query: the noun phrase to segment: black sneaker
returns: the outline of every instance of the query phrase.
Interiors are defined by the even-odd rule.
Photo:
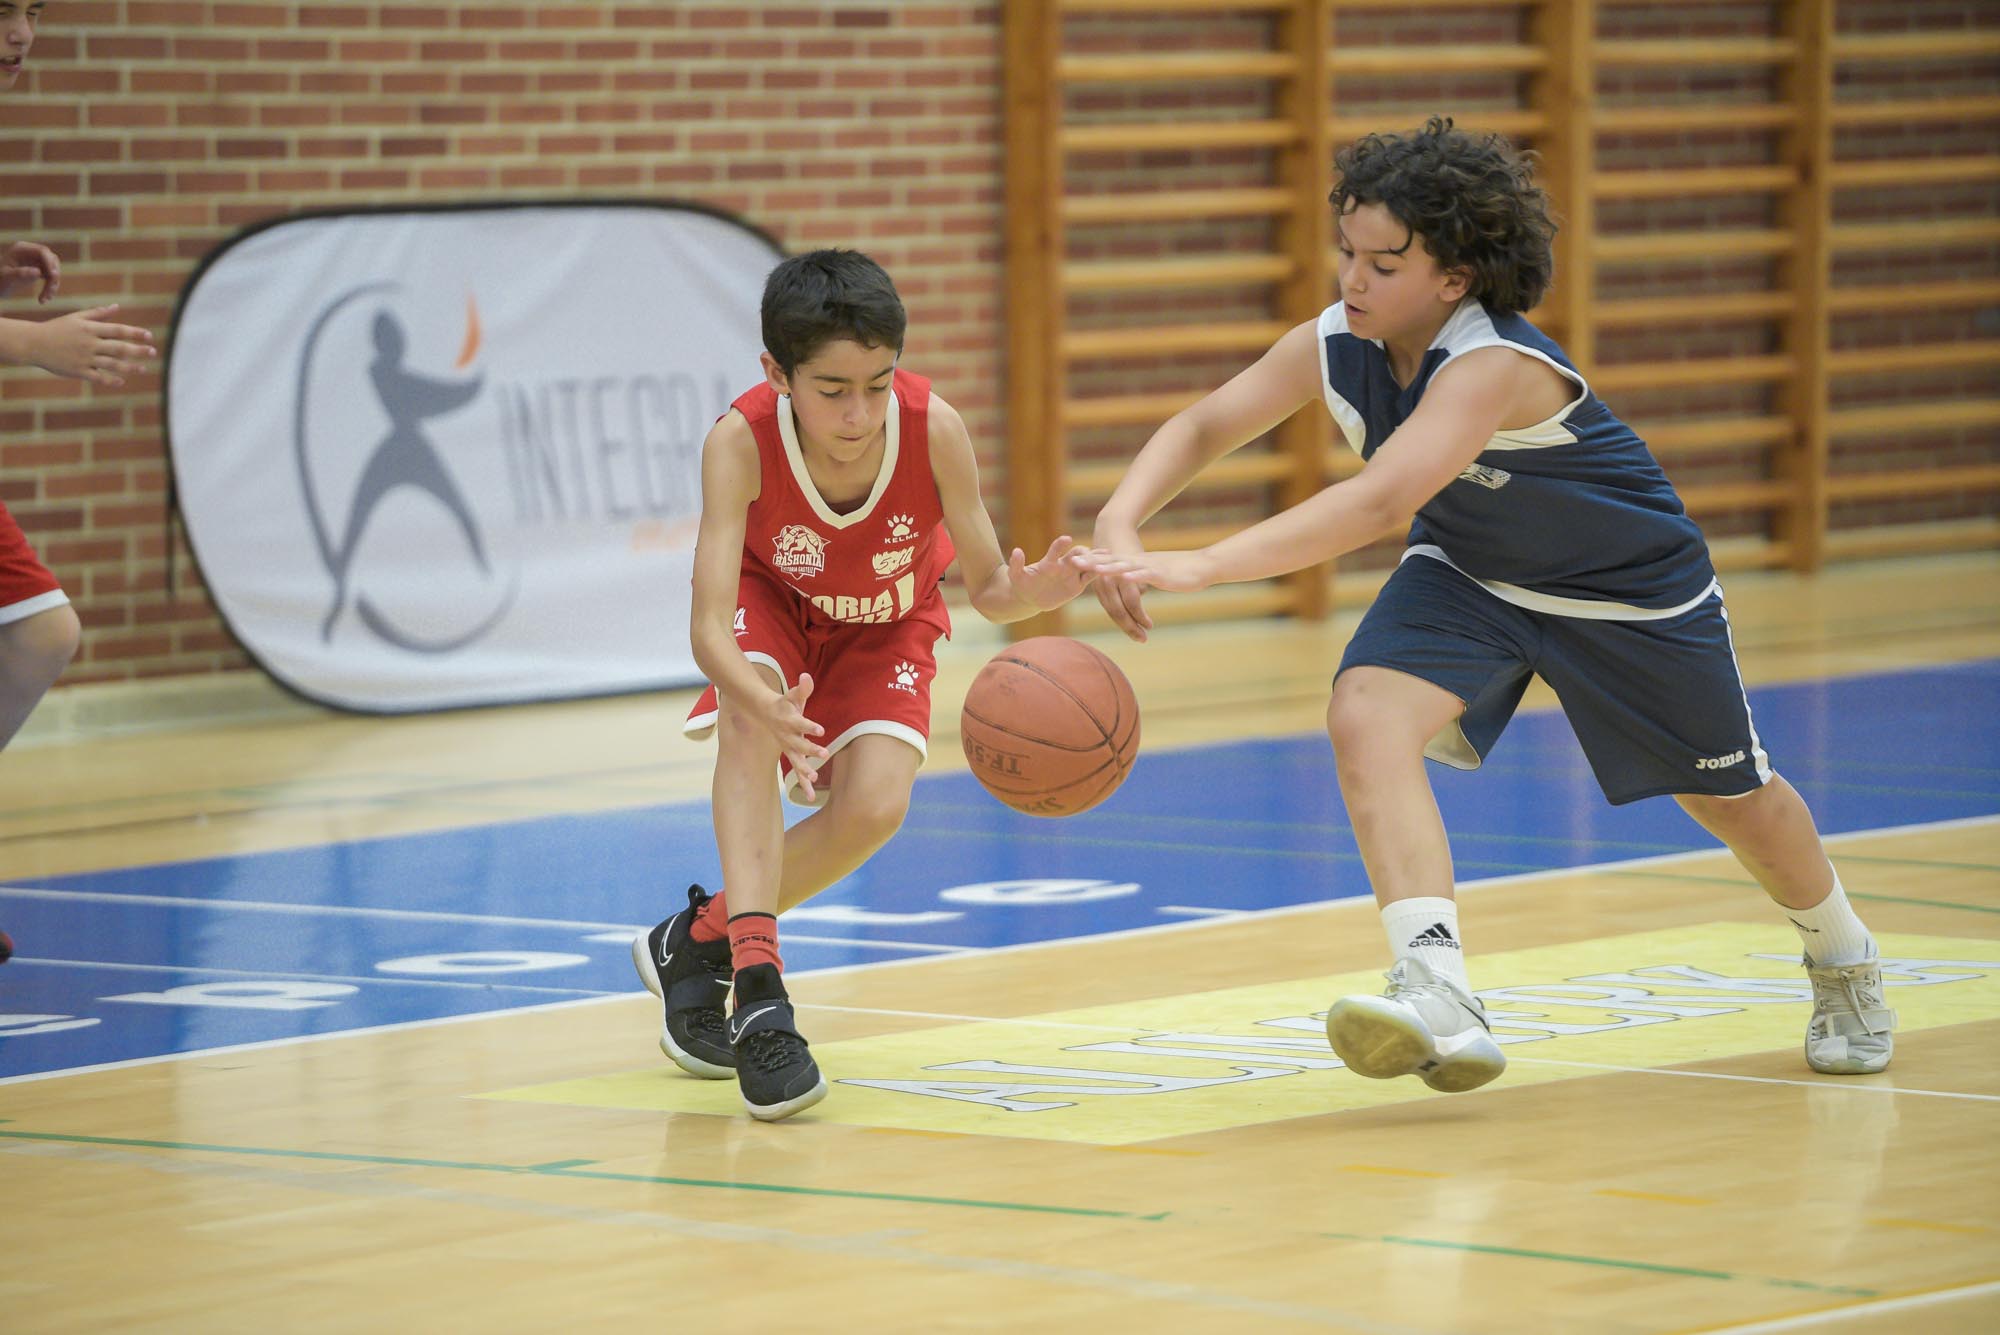
[[[735,1008],[727,1028],[735,1047],[737,1079],[746,1107],[753,1119],[776,1121],[821,1101],[828,1087],[795,1024],[794,1013],[776,967],[757,964],[739,974]]]
[[[660,1047],[680,1068],[703,1078],[723,1079],[735,1074],[736,1056],[728,1035],[723,1008],[732,981],[731,948],[727,937],[706,944],[693,941],[689,933],[697,916],[712,897],[698,885],[688,888],[689,906],[633,940],[633,964],[647,989],[665,1002]]]

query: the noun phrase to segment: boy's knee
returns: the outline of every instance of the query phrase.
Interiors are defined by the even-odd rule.
[[[885,842],[899,830],[907,816],[911,794],[889,788],[878,787],[866,790],[858,789],[849,794],[853,799],[846,807],[845,814],[857,832],[877,845]]]
[[[1335,682],[1326,717],[1327,732],[1337,756],[1342,753],[1354,754],[1382,736],[1384,716],[1378,702],[1372,699],[1365,677],[1357,678],[1351,674],[1342,674]]]
[[[81,624],[72,607],[66,604],[47,610],[0,628],[0,661],[9,679],[33,687],[38,692],[54,682],[73,659],[80,643]]]

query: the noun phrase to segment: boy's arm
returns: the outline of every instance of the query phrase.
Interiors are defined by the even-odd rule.
[[[802,708],[813,687],[808,674],[783,694],[773,690],[737,644],[734,627],[749,505],[756,499],[761,485],[756,442],[744,417],[733,409],[717,422],[704,441],[702,460],[702,506],[695,552],[690,637],[696,663],[721,695],[743,706],[772,732],[806,784],[806,796],[827,751],[811,739],[824,729],[806,718]]]
[[[1286,333],[1259,360],[1195,404],[1170,418],[1145,444],[1098,515],[1093,544],[1125,558],[1144,552],[1137,528],[1182,491],[1208,464],[1273,428],[1318,396],[1320,379],[1317,319],[1302,323]],[[1131,638],[1143,640],[1151,622],[1141,607],[1141,585],[1129,580],[1099,580],[1095,592],[1108,614]]]
[[[113,305],[80,311],[42,322],[0,318],[0,362],[36,366],[51,373],[110,387],[122,386],[124,376],[144,370],[144,361],[156,355],[149,330],[108,323],[103,318],[118,309]]]
[[[1406,525],[1417,510],[1473,462],[1517,408],[1515,398],[1525,392],[1521,355],[1499,347],[1469,352],[1438,374],[1409,418],[1379,448],[1361,472],[1288,509],[1197,552],[1149,553],[1100,571],[1122,583],[1188,592],[1215,584],[1271,578],[1311,566],[1364,545],[1384,533]]]
[[[939,396],[932,394],[928,419],[931,466],[948,532],[956,549],[960,571],[974,608],[991,621],[1007,624],[1062,605],[1079,594],[1088,581],[1071,556],[1075,546],[1068,536],[1056,538],[1043,558],[1030,565],[1019,547],[1005,558],[980,491],[976,456],[961,416]]]

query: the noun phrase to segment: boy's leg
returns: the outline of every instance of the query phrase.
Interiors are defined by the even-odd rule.
[[[1875,1073],[1885,1069],[1893,1055],[1894,1012],[1884,1002],[1877,951],[1828,859],[1806,802],[1786,780],[1775,774],[1760,790],[1736,798],[1683,793],[1676,799],[1688,814],[1730,849],[1799,931],[1816,1003],[1805,1041],[1805,1056],[1812,1069],[1829,1074]]]
[[[1355,667],[1339,676],[1327,717],[1342,792],[1395,959],[1384,995],[1340,998],[1328,1011],[1328,1041],[1351,1071],[1374,1079],[1415,1073],[1434,1088],[1453,1092],[1477,1087],[1500,1075],[1506,1060],[1488,1032],[1481,1008],[1470,994],[1458,930],[1449,844],[1424,765],[1425,745],[1464,711],[1459,699],[1435,684],[1380,667]]]
[[[899,830],[906,817],[915,777],[925,757],[901,738],[871,733],[856,738],[841,750],[837,762],[838,778],[830,787],[827,805],[785,831],[778,904],[780,914],[857,870]]]
[[[72,607],[63,602],[14,620],[0,620],[0,750],[9,743],[72,658],[79,642],[80,624]]]
[[[1328,1036],[1337,1055],[1357,1074],[1381,1079],[1412,1073],[1439,1090],[1468,1090],[1496,1078],[1506,1063],[1468,984],[1457,919],[1449,844],[1424,765],[1427,757],[1461,768],[1476,768],[1499,736],[1525,689],[1534,630],[1522,615],[1440,562],[1418,557],[1404,561],[1378,596],[1345,653],[1327,718],[1343,796],[1395,960],[1384,995],[1340,998],[1328,1011]]]
[[[1809,1066],[1826,1074],[1881,1071],[1890,1061],[1894,1015],[1884,1004],[1873,942],[1845,898],[1802,797],[1771,767],[1755,728],[1735,655],[1726,610],[1718,593],[1681,615],[1650,620],[1574,623],[1551,617],[1539,671],[1554,688],[1609,801],[1619,803],[1670,793],[1690,815],[1731,849],[1800,931],[1815,1002],[1804,1045]]]

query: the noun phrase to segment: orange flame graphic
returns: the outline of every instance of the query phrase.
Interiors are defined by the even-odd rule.
[[[481,326],[475,296],[468,292],[467,307],[467,321],[465,337],[454,369],[461,369],[470,364],[476,355],[481,342]]]

